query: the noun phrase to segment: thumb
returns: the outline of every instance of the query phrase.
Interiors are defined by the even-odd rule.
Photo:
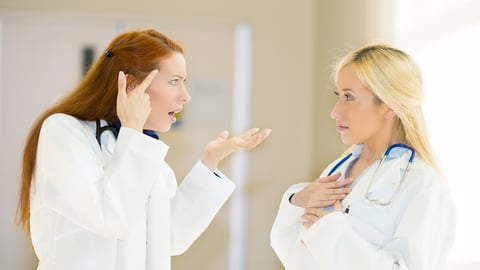
[[[218,136],[217,135],[217,139],[221,139],[223,140],[228,138],[229,134],[230,133],[226,130],[225,130],[221,132],[220,132]]]
[[[334,182],[334,181],[338,180],[341,175],[341,172],[335,172],[334,174],[315,180],[315,182],[326,183],[330,182]]]

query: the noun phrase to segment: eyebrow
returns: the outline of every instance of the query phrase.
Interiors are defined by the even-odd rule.
[[[186,77],[176,74],[173,74],[172,77],[175,77],[181,79],[186,79]]]

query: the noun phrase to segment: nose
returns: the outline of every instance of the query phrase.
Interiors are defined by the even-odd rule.
[[[339,119],[340,117],[340,108],[339,101],[337,100],[334,105],[330,113],[330,117],[335,120]]]
[[[191,97],[186,87],[184,85],[183,88],[181,96],[181,100],[183,103],[187,103],[190,102],[191,98]]]

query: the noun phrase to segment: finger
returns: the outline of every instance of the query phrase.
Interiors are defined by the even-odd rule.
[[[325,195],[321,196],[325,199],[320,200],[312,201],[308,203],[308,207],[319,208],[323,208],[325,207],[332,206],[336,200],[338,200],[337,196],[340,196],[338,195]],[[316,213],[317,215],[320,213]],[[342,199],[341,197],[340,199]]]
[[[345,199],[346,195],[342,194],[338,195],[330,195],[326,196],[325,200],[326,199],[328,199],[330,200],[328,201],[332,203],[328,206],[334,206],[332,205],[336,202],[335,201],[341,200],[340,201]]]
[[[259,137],[259,141],[260,140],[259,142],[262,142],[265,139],[270,135],[272,130],[270,129],[265,129],[256,135],[260,136]]]
[[[308,221],[314,223],[312,222],[316,222],[319,218],[316,214],[310,213],[306,213],[301,216],[301,217],[304,221]]]
[[[346,187],[344,188],[329,189],[328,191],[328,194],[332,195],[347,194],[351,192],[351,188],[349,187]]]
[[[327,186],[330,188],[339,188],[344,187],[349,185],[353,182],[353,178],[348,178],[346,179],[337,181],[328,183]]]
[[[340,183],[336,185],[334,185],[327,187],[330,192],[333,192],[330,194],[348,193],[351,191],[351,186],[350,188],[351,182],[350,183],[346,182],[348,183]],[[339,181],[342,182],[344,181]]]
[[[344,180],[339,180],[326,183],[324,183],[324,187],[328,189],[337,189],[345,187],[348,187],[353,181],[353,179],[346,179]]]
[[[229,132],[227,130],[223,130],[225,131],[220,132],[218,136],[216,137],[219,139],[223,139],[221,140],[226,139],[227,139],[229,135]]]
[[[270,134],[271,133],[271,129],[266,129],[261,132],[256,134],[248,139],[248,140],[245,146],[246,148],[250,149],[254,148],[264,141]]]
[[[320,194],[332,195],[343,194],[347,194],[351,192],[351,188],[349,187],[328,187],[326,188],[317,192]]]
[[[310,222],[302,222],[302,224],[305,228],[309,229],[312,225],[312,223]]]
[[[323,177],[324,178],[319,178],[315,180],[316,182],[327,183],[332,182],[338,180],[338,179],[341,175],[341,173],[339,172],[335,172],[335,173],[329,176]]]
[[[118,75],[118,98],[122,98],[126,96],[126,77],[123,71],[120,71]]]
[[[145,91],[151,83],[155,76],[157,75],[158,71],[157,69],[153,70],[147,75],[147,77],[132,91],[138,91],[145,92]]]
[[[259,128],[252,128],[246,131],[241,135],[239,136],[242,137],[250,137],[259,131]]]
[[[325,207],[332,206],[337,199],[338,201],[338,198],[329,198],[327,195],[327,199],[329,200],[325,200],[319,201],[317,207],[323,207],[321,208]],[[342,198],[341,198],[339,199],[344,199]]]
[[[255,147],[255,146],[259,144],[259,139],[261,139],[257,136],[245,137],[242,135],[243,136],[236,137],[232,137],[231,140],[239,147],[245,149],[251,149]]]
[[[305,214],[307,215],[311,215],[317,218],[323,215],[324,215],[325,210],[322,209],[324,208],[316,207],[309,207],[305,209]]]
[[[335,202],[335,201],[339,200],[343,200],[346,196],[345,194],[333,194],[331,195],[326,195],[324,196],[326,201],[330,203],[329,206],[334,204]]]
[[[334,211],[342,211],[342,203],[341,205],[340,201],[337,200],[334,204]]]
[[[301,217],[306,220],[313,221],[314,221],[319,218],[318,217],[318,216],[312,213],[306,213],[301,216]]]

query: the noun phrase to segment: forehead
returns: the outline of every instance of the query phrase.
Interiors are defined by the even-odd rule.
[[[184,77],[186,77],[186,62],[185,58],[183,54],[178,52],[173,52],[166,57],[160,60],[159,63],[159,73],[161,73],[165,75],[176,75]]]
[[[361,92],[366,91],[371,92],[362,82],[358,76],[353,66],[351,65],[347,65],[338,71],[336,84],[337,90],[342,91],[350,90],[351,91],[359,91]]]

